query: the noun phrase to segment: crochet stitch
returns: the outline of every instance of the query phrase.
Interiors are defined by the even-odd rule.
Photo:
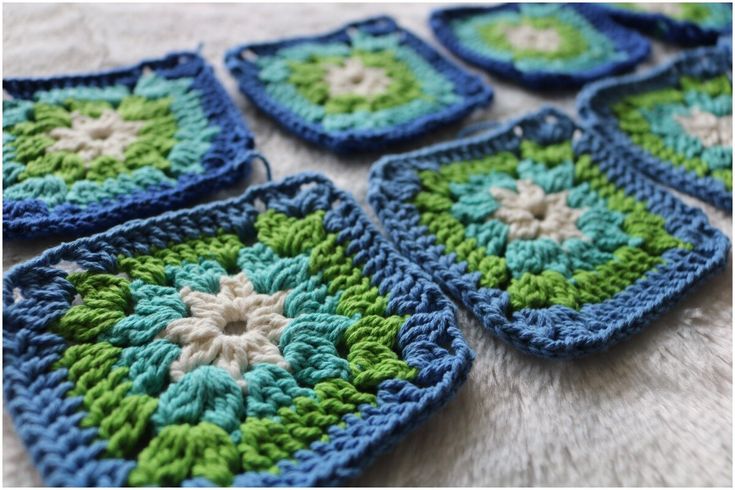
[[[538,356],[573,357],[605,349],[636,332],[709,273],[725,264],[730,241],[709,225],[703,212],[686,206],[626,166],[626,159],[597,134],[577,128],[571,119],[551,108],[502,125],[486,134],[382,159],[371,169],[369,200],[397,247],[434,277],[450,296],[461,302],[493,333],[516,347]]]
[[[478,77],[465,72],[444,58],[428,45],[387,17],[377,17],[350,24],[326,35],[238,46],[228,51],[225,59],[229,69],[238,82],[241,91],[258,107],[294,134],[306,140],[339,152],[352,152],[364,150],[379,150],[390,144],[408,140],[463,117],[476,107],[489,104],[493,91]]]
[[[631,163],[654,179],[730,212],[732,208],[732,106],[731,54],[729,50],[721,48],[701,48],[684,53],[668,63],[646,73],[602,81],[586,88],[578,98],[579,113],[584,123],[600,132],[610,144],[617,145],[620,151],[627,154]]]
[[[665,41],[688,46],[710,44],[714,44],[721,33],[731,32],[732,26],[732,5],[727,3],[612,3],[596,5],[616,21],[635,29],[645,34],[654,36]]]
[[[576,4],[505,4],[492,7],[456,7],[434,10],[429,22],[438,39],[457,56],[490,72],[538,90],[575,88],[588,82],[630,69],[648,56],[651,46],[645,38],[614,23],[593,6]]]
[[[353,476],[375,456],[449,398],[465,378],[473,356],[456,326],[454,307],[422,270],[397,254],[371,224],[352,197],[319,175],[301,174],[278,183],[253,187],[240,198],[126,223],[104,233],[65,244],[11,270],[4,280],[4,383],[6,406],[47,485],[169,485],[299,486],[335,484]]]
[[[251,159],[255,156],[252,138],[240,115],[204,60],[195,53],[173,53],[163,58],[144,61],[135,66],[93,74],[37,79],[10,79],[4,81],[4,89],[11,98],[3,101],[3,224],[6,237],[35,237],[63,233],[76,235],[108,227],[131,218],[147,216],[188,203],[197,197],[228,185],[249,174]]]

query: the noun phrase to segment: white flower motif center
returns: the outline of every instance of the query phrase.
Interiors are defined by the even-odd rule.
[[[384,69],[376,67],[368,67],[358,58],[348,58],[342,64],[330,66],[327,71],[326,76],[326,81],[329,87],[330,95],[336,96],[348,94],[363,96],[365,97],[377,95],[386,91],[391,81]]]
[[[70,128],[54,128],[48,134],[57,141],[49,147],[46,152],[67,151],[77,153],[86,163],[100,156],[111,156],[120,160],[124,159],[124,151],[137,137],[139,131],[145,123],[138,121],[124,121],[117,112],[107,109],[97,118],[90,117],[77,112],[72,112],[72,124]]]
[[[278,347],[281,333],[289,321],[283,314],[283,306],[288,291],[280,291],[270,295],[255,292],[253,285],[243,272],[233,276],[220,277],[220,292],[215,294],[194,291],[187,287],[180,291],[181,298],[189,307],[191,316],[173,321],[161,332],[160,336],[183,347],[179,356],[170,366],[170,375],[174,381],[180,380],[185,374],[202,365],[211,364],[226,370],[243,390],[248,391],[243,375],[249,366],[261,363],[275,364],[285,369],[290,369],[288,362],[284,359]]]
[[[528,180],[518,180],[516,184],[517,191],[496,187],[491,188],[490,192],[500,206],[491,216],[509,225],[509,240],[545,238],[549,238],[560,243],[569,238],[586,238],[576,225],[577,220],[586,210],[573,208],[567,205],[568,191],[546,194],[542,188]]]
[[[553,52],[559,49],[561,40],[557,31],[551,28],[539,29],[526,24],[518,26],[509,27],[505,29],[506,38],[512,46],[523,49],[528,50],[544,52]]]
[[[700,140],[704,147],[709,147],[719,145],[727,147],[732,147],[732,116],[717,116],[709,112],[702,111],[695,107],[689,114],[676,116],[676,120],[688,134],[695,137]]]

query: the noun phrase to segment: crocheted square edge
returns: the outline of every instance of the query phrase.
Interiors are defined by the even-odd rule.
[[[424,268],[450,297],[464,306],[489,330],[502,340],[520,350],[540,357],[557,358],[575,358],[605,350],[637,333],[708,277],[726,264],[730,245],[729,238],[710,225],[706,216],[700,209],[688,206],[641,174],[630,169],[620,157],[613,154],[600,166],[610,181],[636,199],[648,198],[648,211],[662,215],[667,221],[667,231],[677,237],[684,237],[694,245],[704,263],[697,274],[689,276],[687,280],[673,285],[664,293],[652,294],[647,287],[654,279],[665,278],[665,273],[676,267],[675,263],[650,271],[630,286],[597,305],[628,311],[625,321],[609,326],[605,335],[592,335],[567,342],[560,341],[548,342],[534,337],[534,325],[509,319],[505,309],[508,300],[506,291],[476,286],[477,279],[450,255],[443,255],[443,245],[436,245],[432,234],[423,232],[426,227],[405,225],[417,215],[398,197],[407,193],[391,186],[396,176],[408,176],[420,162],[436,162],[440,166],[464,159],[477,158],[498,150],[493,143],[502,139],[521,138],[513,133],[519,128],[523,135],[553,141],[564,133],[580,135],[577,141],[591,146],[597,156],[609,152],[604,140],[592,130],[579,128],[564,112],[546,105],[539,111],[505,122],[481,135],[434,145],[417,151],[383,157],[374,164],[370,172],[368,200],[390,238],[402,253]],[[535,310],[540,318],[559,305],[541,310]],[[625,301],[626,297],[638,301],[632,309]]]
[[[519,3],[506,3],[489,7],[476,6],[466,7],[446,7],[433,10],[430,15],[429,23],[436,38],[451,52],[464,61],[508,80],[514,81],[535,90],[553,90],[577,88],[591,81],[631,70],[650,55],[651,47],[650,42],[636,32],[628,29],[614,22],[592,4],[563,4],[575,10],[588,20],[595,28],[613,41],[616,47],[626,53],[628,57],[625,61],[617,63],[609,62],[592,69],[572,74],[538,71],[523,71],[516,68],[512,62],[505,62],[479,54],[464,46],[457,38],[449,26],[449,21],[457,17],[510,10],[518,10]]]
[[[331,31],[321,34],[302,36],[273,41],[241,44],[229,49],[225,55],[225,65],[236,80],[241,93],[261,111],[273,119],[282,127],[295,136],[338,153],[352,153],[360,151],[377,151],[386,146],[398,144],[427,133],[442,126],[462,119],[476,108],[490,105],[494,96],[493,89],[481,77],[466,70],[444,56],[423,40],[401,26],[388,16],[379,16],[351,22]],[[259,71],[253,62],[243,58],[242,53],[247,52],[270,54],[281,48],[305,42],[314,42],[318,43],[348,39],[348,32],[354,29],[363,29],[376,34],[399,33],[410,47],[440,72],[451,75],[452,79],[457,81],[457,89],[462,91],[462,102],[454,105],[437,114],[430,114],[389,128],[378,130],[350,130],[337,133],[329,133],[318,124],[303,121],[290,110],[268,96],[258,77]]]
[[[731,53],[727,47],[707,47],[686,51],[667,62],[644,72],[601,80],[587,86],[579,93],[576,103],[581,125],[595,130],[636,162],[636,167],[652,179],[665,185],[686,193],[727,212],[732,213],[732,192],[727,189],[723,183],[709,176],[701,177],[681,167],[676,167],[641,149],[630,141],[629,137],[619,130],[615,118],[610,114],[606,114],[611,102],[618,98],[620,94],[630,94],[634,91],[660,88],[679,75],[715,74],[724,72],[731,73]]]
[[[54,267],[62,261],[73,261],[92,270],[104,270],[106,257],[114,252],[141,252],[140,238],[145,240],[144,248],[165,245],[167,237],[180,241],[203,232],[212,236],[223,223],[239,234],[248,229],[260,212],[259,206],[290,209],[330,209],[339,212],[352,229],[339,231],[339,239],[363,245],[366,238],[372,242],[370,257],[385,254],[385,260],[376,265],[363,256],[361,267],[372,270],[371,281],[378,270],[391,269],[392,279],[383,272],[379,287],[406,297],[399,287],[407,276],[414,278],[421,291],[421,310],[413,313],[423,317],[419,325],[403,325],[397,335],[406,361],[420,369],[412,382],[394,379],[381,382],[376,391],[378,405],[360,405],[358,416],[348,415],[343,418],[344,427],[329,427],[329,442],[314,441],[308,448],[299,450],[289,459],[278,462],[281,473],[253,472],[236,475],[232,486],[297,486],[334,485],[356,476],[380,454],[386,451],[451,399],[465,380],[475,356],[456,324],[455,306],[422,269],[405,258],[377,230],[352,195],[335,187],[329,179],[318,173],[304,172],[276,182],[251,187],[240,197],[167,213],[148,219],[131,221],[98,234],[51,248],[35,258],[15,266],[5,274],[3,283],[4,391],[6,406],[16,430],[45,482],[55,486],[121,486],[135,462],[127,460],[97,457],[104,449],[104,443],[91,438],[78,426],[80,411],[76,410],[80,397],[64,398],[71,385],[63,368],[52,371],[45,368],[58,359],[66,343],[62,338],[44,330],[54,314],[24,320],[28,325],[17,325],[19,317],[38,314],[37,306],[44,298],[24,298],[16,303],[16,291],[24,292],[24,281],[41,281],[43,286],[54,285],[52,276],[65,277],[66,272]],[[413,396],[405,388],[420,385],[420,400],[410,400],[411,410],[406,410],[400,396]],[[209,480],[196,476],[183,482],[181,486],[213,486]],[[406,354],[407,347],[417,343],[431,350],[430,356],[412,351]],[[202,228],[194,228],[195,221],[200,221]],[[354,439],[361,439],[356,451]]]
[[[720,30],[701,26],[692,22],[679,20],[663,14],[654,12],[637,12],[617,7],[613,5],[601,3],[596,6],[601,9],[615,21],[623,25],[665,41],[683,46],[692,46],[714,44],[717,40],[718,36],[724,33],[731,32],[732,25]],[[652,32],[651,26],[657,28]]]
[[[173,79],[188,75],[196,77],[201,83],[223,107],[212,113],[215,117],[210,119],[223,128],[224,143],[213,144],[201,160],[206,170],[195,178],[188,174],[184,186],[177,182],[175,186],[162,191],[146,189],[113,201],[108,200],[88,206],[84,211],[74,215],[74,221],[69,220],[68,216],[54,214],[53,211],[33,216],[7,217],[3,208],[3,235],[9,239],[24,239],[63,235],[75,237],[109,228],[130,219],[148,217],[164,211],[179,208],[197,199],[234,184],[239,179],[246,180],[250,176],[252,160],[260,156],[254,149],[254,138],[243,117],[217,78],[211,66],[198,53],[189,51],[175,51],[158,58],[145,59],[135,64],[100,71],[42,77],[7,78],[3,80],[3,89],[13,97],[29,99],[38,90],[85,85],[90,86],[104,86],[116,83],[134,84],[146,70],[162,70]]]

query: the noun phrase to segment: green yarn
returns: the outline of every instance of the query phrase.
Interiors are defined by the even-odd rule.
[[[387,318],[375,315],[369,315],[361,318],[345,332],[345,343],[349,353],[347,357],[354,379],[353,384],[360,389],[367,389],[376,387],[381,382],[387,379],[411,379],[416,376],[417,370],[408,366],[393,350],[396,336],[406,318],[393,316]]]
[[[594,69],[605,63],[616,62],[625,58],[625,54],[617,49],[613,41],[599,31],[582,15],[565,5],[551,4],[519,4],[517,10],[511,8],[465,16],[451,20],[450,27],[462,45],[482,56],[512,63],[520,71],[552,71],[571,74],[584,70]],[[519,29],[552,32],[558,45],[543,49],[532,45],[522,46],[508,33],[518,33]]]
[[[36,92],[34,101],[15,101],[4,103],[4,167],[11,165],[12,177],[3,181],[6,200],[40,199],[50,208],[66,203],[81,207],[156,186],[172,185],[181,175],[203,172],[201,162],[219,128],[210,126],[202,108],[200,92],[191,88],[192,79],[168,80],[155,74],[145,74],[139,79],[132,93],[126,86],[94,87],[77,87]],[[119,131],[134,131],[112,145],[117,149],[98,148],[84,157],[97,140],[122,137]],[[126,130],[99,119],[111,114],[124,124],[135,123]],[[75,114],[91,119],[99,126],[89,129],[90,122],[74,125]],[[51,148],[58,142],[64,143],[63,149]],[[53,132],[61,128],[65,133]]]
[[[732,18],[731,9],[728,4],[710,3],[677,3],[678,12],[667,12],[666,15],[678,20],[692,22],[707,27],[716,28],[720,28],[729,24]],[[614,5],[618,7],[636,11],[645,11],[658,12],[649,6],[645,6],[633,3],[615,3]]]
[[[271,209],[260,215],[255,223],[259,240],[270,247],[278,254],[284,256],[295,256],[310,250],[310,268],[312,273],[321,272],[325,281],[330,281],[329,294],[334,294],[338,289],[342,291],[336,311],[339,315],[351,316],[355,314],[383,314],[388,300],[377,292],[377,288],[371,285],[369,279],[357,268],[345,254],[344,248],[337,243],[336,235],[326,233],[323,227],[323,210],[313,213],[300,220],[276,212]]]
[[[237,260],[239,252],[243,245],[237,236],[232,234],[221,233],[214,236],[197,238],[173,245],[167,248],[152,250],[150,254],[134,257],[118,256],[118,266],[121,271],[127,273],[131,278],[138,279],[146,283],[167,284],[170,279],[166,273],[166,266],[176,266],[185,261],[195,264],[201,259],[210,259],[215,261],[226,270],[235,270],[237,266]]]
[[[478,32],[484,42],[489,45],[512,53],[514,59],[536,58],[561,59],[578,57],[587,51],[587,42],[583,34],[573,26],[552,17],[526,17],[522,16],[516,19],[487,24],[478,28]],[[510,29],[519,29],[522,25],[538,30],[552,30],[557,33],[559,40],[559,46],[555,51],[537,50],[515,46],[508,40],[506,32]]]
[[[680,124],[672,119],[676,115],[687,115],[691,109],[703,107],[705,111],[714,111],[717,115],[730,116],[732,112],[732,88],[730,79],[724,75],[704,80],[691,77],[682,77],[676,87],[653,90],[623,97],[611,107],[621,130],[628,135],[632,142],[656,157],[675,166],[679,166],[701,177],[710,176],[722,182],[728,190],[732,188],[731,171],[728,167],[732,164],[731,151],[723,148],[705,149],[698,139],[684,132]]]
[[[73,345],[66,349],[61,359],[55,363],[54,369],[68,368],[67,378],[75,384],[74,388],[69,392],[69,396],[85,395],[91,388],[104,380],[119,357],[120,349],[105,342]]]
[[[194,425],[186,424],[165,427],[139,455],[136,467],[131,471],[128,479],[129,485],[140,486],[176,486],[187,477],[205,477],[217,485],[223,486],[231,484],[234,475],[240,471],[240,463],[237,450],[226,432],[215,425],[205,422]]]
[[[340,379],[320,383],[314,387],[316,400],[306,397],[295,398],[293,408],[280,408],[277,419],[267,419],[249,418],[241,427],[242,439],[238,446],[241,457],[242,466],[244,471],[265,471],[278,472],[277,463],[313,442],[322,438],[327,428],[340,422],[342,416],[357,411],[360,404],[376,404],[374,395],[358,391],[352,384]]]
[[[340,132],[352,130],[378,130],[396,126],[445,109],[457,103],[462,97],[456,93],[454,82],[434,67],[410,47],[403,44],[401,38],[396,34],[373,35],[358,29],[350,35],[350,40],[319,43],[301,43],[283,47],[271,55],[259,57],[256,62],[259,67],[258,76],[268,96],[300,118],[322,126],[327,132]],[[361,95],[358,90],[332,94],[327,77],[330,67],[341,66],[358,60],[362,67],[381,70],[385,86],[381,86],[372,93]],[[352,83],[361,83],[359,78]],[[359,73],[352,76],[365,76]]]
[[[389,51],[370,52],[354,50],[349,57],[360,61],[365,67],[382,69],[390,80],[388,87],[380,93],[370,96],[362,96],[355,94],[345,94],[333,95],[325,78],[330,67],[341,66],[349,58],[337,57],[322,57],[314,56],[307,60],[289,63],[291,74],[287,80],[310,102],[324,107],[326,114],[341,114],[362,111],[374,112],[402,105],[422,96],[421,89],[409,66],[396,59],[394,54]]]
[[[254,224],[257,240],[246,245],[237,235],[225,231],[156,247],[142,253],[117,256],[117,274],[87,271],[68,275],[78,295],[77,301],[58,322],[56,330],[70,342],[54,369],[66,368],[73,387],[68,396],[81,396],[84,413],[80,426],[97,429],[97,438],[106,444],[106,456],[137,460],[127,480],[130,485],[178,485],[189,478],[204,477],[219,485],[231,484],[235,474],[245,471],[279,471],[278,463],[316,441],[328,441],[330,427],[344,427],[346,414],[358,414],[361,404],[377,404],[375,393],[384,380],[414,380],[418,371],[403,360],[396,338],[409,317],[388,314],[388,297],[381,295],[336,233],[325,230],[325,211],[317,211],[298,218],[271,210],[259,214]],[[239,378],[223,367],[228,357],[207,357],[208,363],[181,364],[186,355],[220,346],[255,348],[255,354],[241,366]],[[281,324],[280,329],[266,330],[260,341],[277,346],[277,359],[266,355],[244,337],[233,345],[231,336],[248,334],[251,320],[263,328]],[[212,329],[220,315],[233,315],[236,308],[246,308],[243,334],[228,332],[229,322],[220,335]],[[180,329],[196,317],[200,323],[185,333],[171,336],[169,327],[176,321]],[[210,304],[191,303],[188,294],[201,294]],[[214,300],[223,302],[225,310],[209,310]],[[243,288],[231,289],[234,277]]]
[[[692,247],[667,233],[663,217],[648,212],[645,201],[637,201],[612,184],[588,155],[575,156],[570,140],[544,146],[529,140],[521,140],[516,154],[502,153],[480,160],[452,162],[435,171],[425,170],[418,173],[421,187],[412,201],[420,215],[420,222],[443,248],[445,254],[454,254],[455,262],[465,264],[467,273],[474,273],[479,287],[504,289],[508,292],[513,310],[550,307],[556,304],[579,310],[585,303],[599,303],[622,290],[663,262],[661,255],[669,249]],[[584,238],[567,238],[560,243],[542,236],[535,239],[510,239],[510,226],[493,216],[503,205],[489,193],[492,188],[502,188],[517,192],[516,179],[523,179],[539,187],[548,195],[568,191],[564,206],[582,210],[574,225]]]
[[[78,342],[86,342],[92,340],[109,329],[117,322],[124,318],[129,311],[131,301],[130,286],[129,281],[124,278],[107,274],[92,274],[84,272],[71,274],[67,277],[84,300],[85,303],[71,307],[61,319],[54,330],[68,340]]]

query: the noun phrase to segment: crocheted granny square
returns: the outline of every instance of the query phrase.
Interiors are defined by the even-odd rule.
[[[142,217],[188,203],[199,196],[230,184],[249,173],[253,140],[240,115],[204,60],[197,53],[171,53],[162,59],[144,61],[135,66],[92,74],[33,79],[7,79],[2,86],[11,99],[3,101],[3,228],[6,237],[32,237],[63,233],[76,235],[108,227],[131,218]]]
[[[385,146],[418,136],[442,125],[462,118],[476,107],[489,104],[493,91],[478,77],[464,71],[444,58],[431,47],[387,17],[377,17],[351,24],[325,35],[258,44],[246,44],[231,49],[226,56],[226,64],[238,82],[240,89],[258,107],[294,134],[306,140],[339,152],[381,149]]]
[[[666,41],[686,45],[714,44],[721,33],[732,31],[732,5],[728,3],[614,3],[612,4],[596,4],[616,21],[644,33]]]
[[[518,348],[543,357],[572,357],[604,349],[641,329],[646,323],[714,269],[724,265],[729,247],[728,238],[709,225],[702,211],[688,207],[628,167],[624,158],[594,133],[580,131],[568,117],[550,108],[504,125],[483,136],[442,144],[415,152],[385,157],[371,170],[369,200],[392,239],[404,253],[430,273],[451,296],[465,305],[489,330]]]
[[[590,81],[628,70],[648,56],[651,46],[645,38],[616,24],[593,6],[578,4],[504,4],[492,7],[454,7],[435,10],[431,15],[430,24],[437,38],[451,51],[462,59],[503,77],[514,80],[534,89],[567,89],[576,87]]]
[[[240,198],[126,223],[102,234],[61,245],[7,273],[4,284],[4,383],[6,407],[48,485],[172,485],[298,486],[332,484],[345,480],[446,400],[464,380],[473,356],[456,326],[453,305],[419,268],[398,255],[379,234],[353,199],[319,175],[301,174],[279,183],[254,187]]]
[[[601,81],[586,88],[578,98],[579,113],[585,124],[596,128],[610,144],[618,145],[620,151],[629,155],[629,162],[657,180],[728,211],[732,210],[732,82],[731,51],[721,48],[701,48],[683,54],[672,61],[646,73]]]

